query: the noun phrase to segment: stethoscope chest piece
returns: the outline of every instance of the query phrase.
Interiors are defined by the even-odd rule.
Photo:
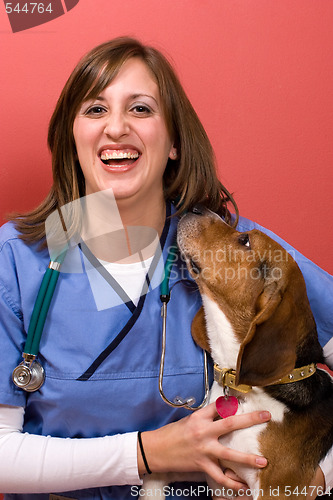
[[[38,362],[33,359],[30,362],[25,359],[15,368],[12,375],[12,379],[15,385],[19,388],[25,391],[30,392],[34,392],[38,390],[43,384],[45,379],[45,373],[43,367]]]

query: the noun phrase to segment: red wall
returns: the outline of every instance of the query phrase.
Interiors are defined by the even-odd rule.
[[[63,84],[79,57],[94,45],[118,35],[133,35],[160,48],[172,58],[184,85],[215,147],[222,181],[234,193],[242,214],[255,220],[272,229],[329,272],[333,271],[332,249],[333,245],[332,218],[333,164],[333,4],[332,0],[185,0],[178,1],[167,0],[81,0],[72,10],[48,23],[13,34],[2,1],[0,6],[1,114],[0,131],[1,149],[0,218],[14,209],[27,209],[36,205],[48,191],[51,181],[49,156],[46,146],[46,129],[49,118]]]

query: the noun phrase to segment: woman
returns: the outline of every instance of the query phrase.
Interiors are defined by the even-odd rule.
[[[210,405],[194,413],[169,407],[162,400],[157,390],[161,332],[159,287],[151,284],[152,270],[159,270],[158,257],[153,257],[157,239],[150,234],[146,238],[144,228],[152,228],[157,236],[164,260],[174,241],[177,225],[177,213],[190,209],[201,202],[231,221],[226,201],[232,198],[216,177],[213,154],[209,141],[193,109],[169,64],[159,52],[129,38],[119,38],[97,47],[81,60],[66,83],[51,120],[48,139],[52,154],[54,183],[47,199],[34,211],[4,226],[1,235],[1,342],[4,361],[1,365],[0,455],[4,464],[0,472],[0,490],[17,493],[6,498],[52,498],[52,493],[66,492],[53,498],[131,498],[134,493],[129,485],[138,485],[146,471],[204,471],[222,485],[237,490],[245,485],[229,471],[223,471],[218,461],[242,462],[258,468],[267,466],[266,458],[225,449],[217,441],[221,434],[270,420],[266,411],[215,421],[216,409]],[[190,326],[201,300],[180,259],[176,259],[170,280],[172,292],[168,315],[168,350],[165,365],[164,390],[172,399],[177,393],[194,395],[199,403],[202,398],[202,353],[191,340]],[[61,274],[44,329],[38,354],[47,375],[40,390],[27,394],[13,385],[9,375],[20,361],[33,306],[49,257],[55,247],[60,248],[57,237],[64,229],[69,240],[66,271]],[[305,270],[323,345],[329,341],[329,321],[322,302],[316,307],[323,281],[328,282],[328,276],[299,255],[299,263]],[[323,486],[323,473],[318,469],[315,481]],[[249,228],[253,223],[242,219],[242,227]],[[74,201],[80,198],[85,200],[83,208]],[[137,430],[143,431],[139,444]]]

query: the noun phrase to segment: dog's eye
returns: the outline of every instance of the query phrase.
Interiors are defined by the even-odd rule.
[[[195,275],[199,275],[201,270],[199,266],[191,259],[190,262],[190,266],[192,271]]]
[[[243,246],[250,248],[250,240],[248,234],[241,234],[238,239],[239,243]]]

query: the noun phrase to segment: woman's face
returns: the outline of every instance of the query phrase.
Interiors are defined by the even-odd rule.
[[[109,86],[104,89],[97,98],[84,102],[78,112],[74,121],[73,131],[79,161],[84,175],[87,195],[102,190],[112,188],[116,199],[143,200],[152,197],[163,199],[163,174],[169,157],[175,160],[176,152],[166,126],[158,86],[144,62],[138,58],[132,58],[125,63]]]

